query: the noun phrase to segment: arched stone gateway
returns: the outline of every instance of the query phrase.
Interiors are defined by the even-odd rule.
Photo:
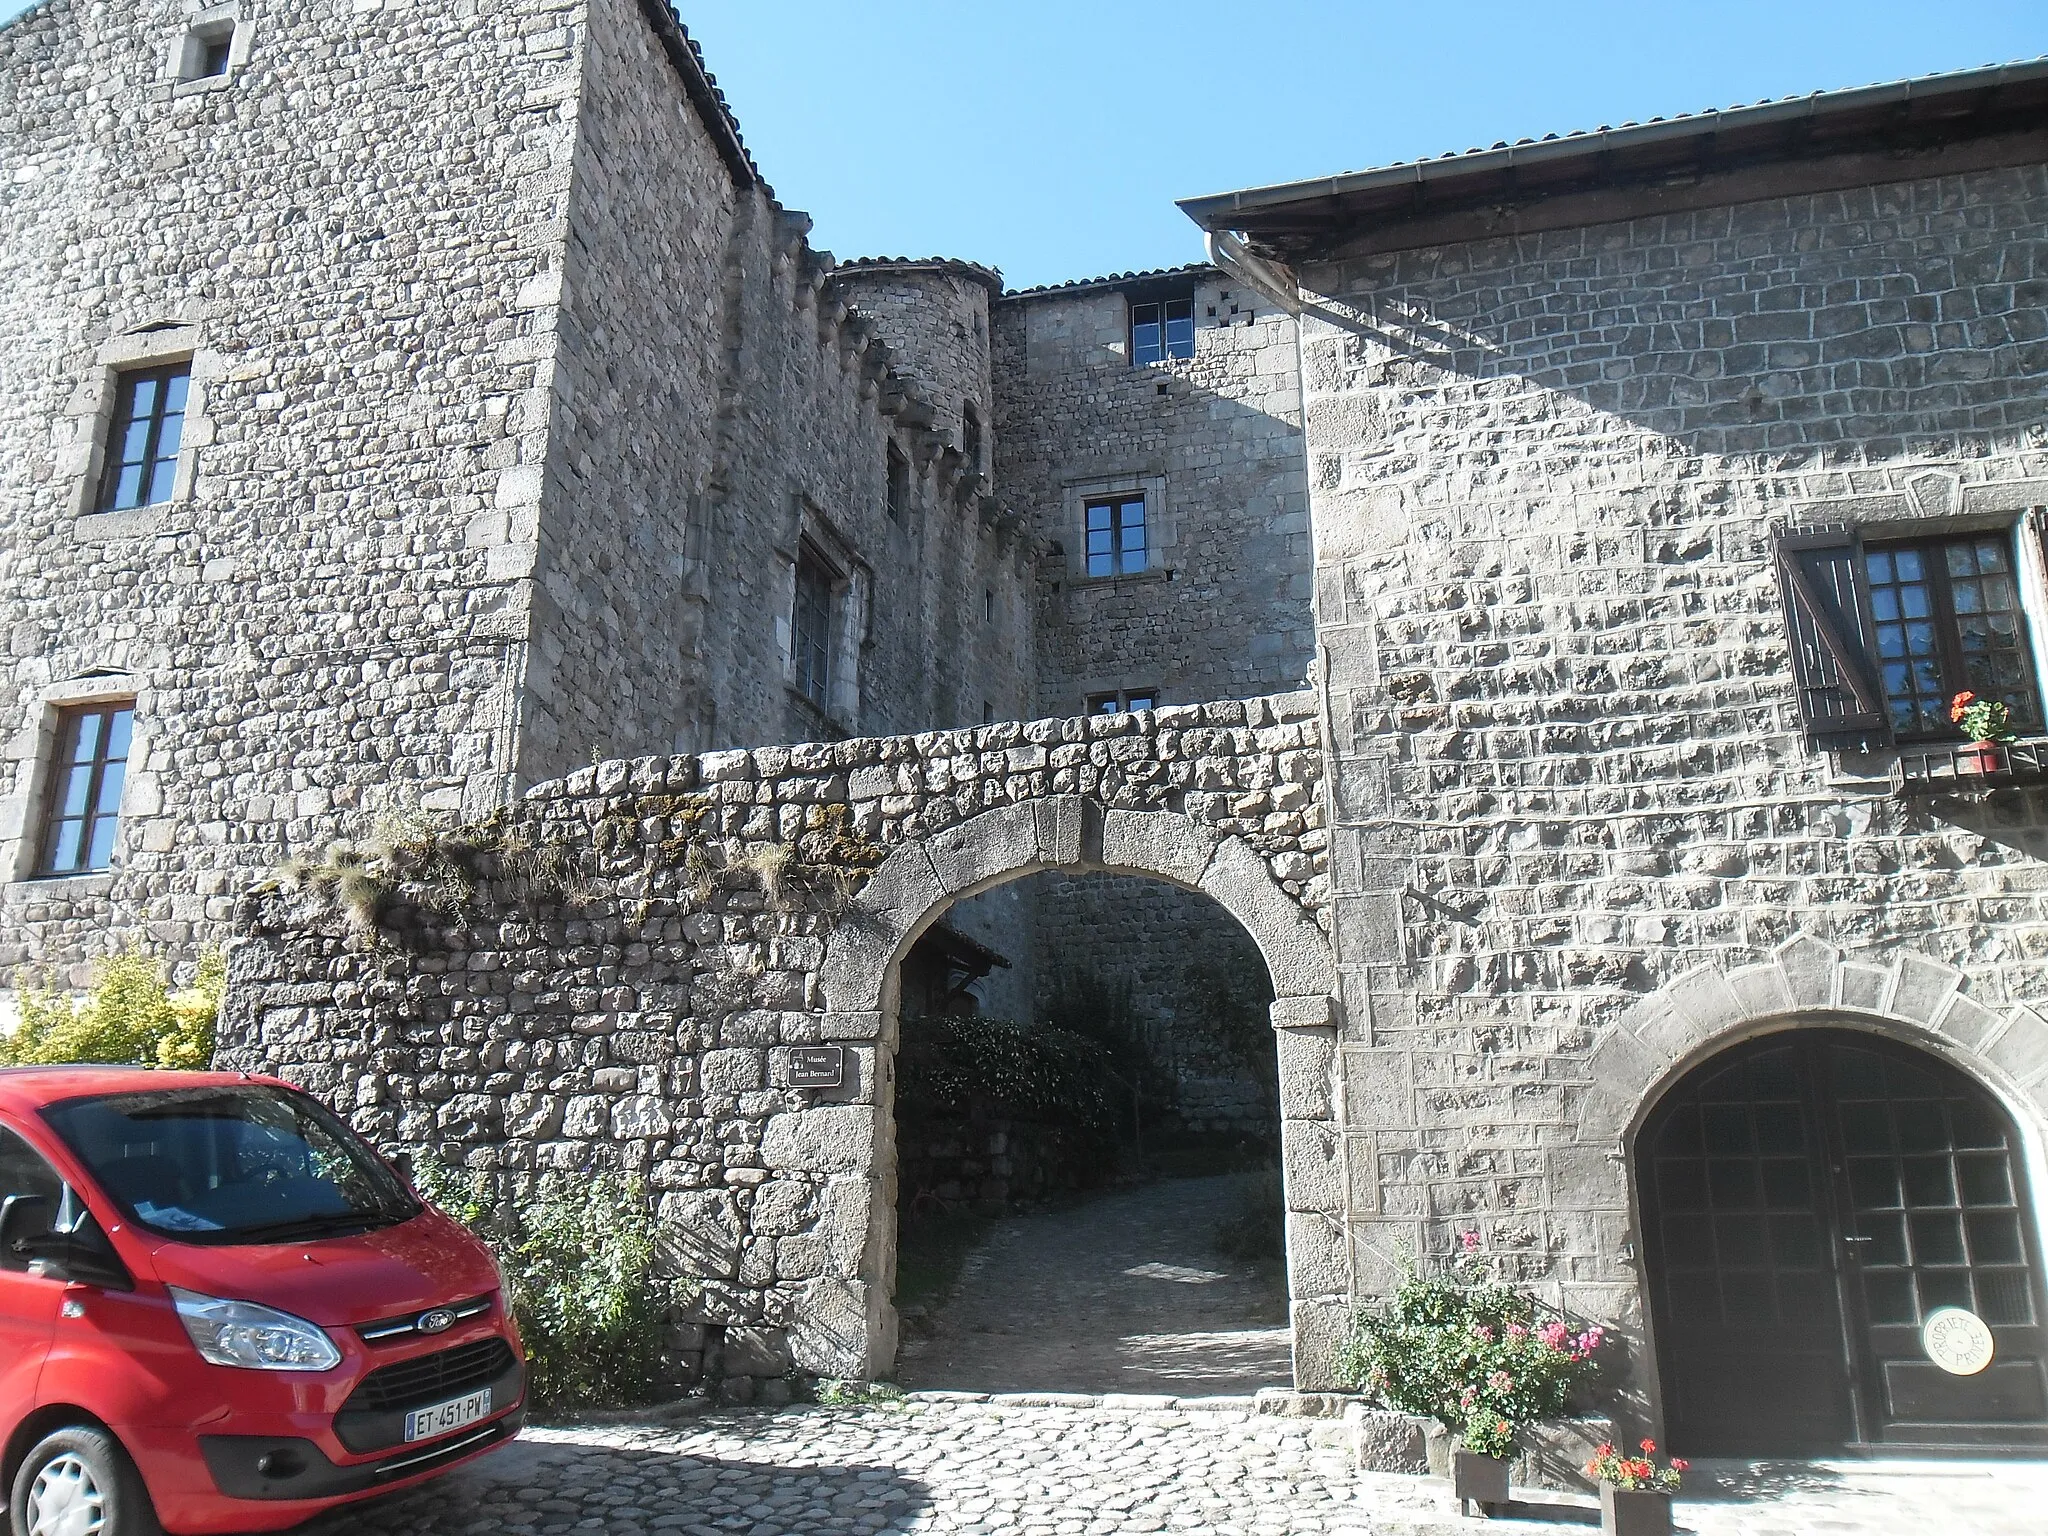
[[[2048,1025],[2024,1007],[1997,1015],[1963,994],[1963,972],[1906,951],[1873,965],[1800,937],[1763,965],[1683,975],[1646,1002],[1594,1052],[1579,1124],[1581,1144],[1607,1147],[1624,1174],[1639,1262],[1649,1412],[1680,1451],[1696,1454],[1826,1453],[1849,1447],[2048,1446],[2048,1311],[2038,1217],[2041,1135],[2048,1098]],[[1944,1369],[1925,1329],[1944,1310],[1991,1346],[1989,1362]]]
[[[956,900],[1040,870],[1152,876],[1214,899],[1255,940],[1274,981],[1297,1382],[1327,1385],[1332,1319],[1348,1307],[1333,1087],[1337,1052],[1316,702],[1306,694],[1118,715],[603,764],[541,787],[493,821],[369,856],[379,888],[375,939],[311,896],[269,892],[246,904],[222,1017],[221,1064],[283,1074],[337,1104],[379,1142],[433,1151],[512,1186],[550,1172],[612,1167],[642,1178],[655,1198],[675,1270],[699,1282],[691,1317],[678,1331],[679,1368],[771,1383],[785,1373],[878,1377],[894,1360],[891,1088],[898,965],[908,947]]]
[[[918,938],[953,905],[1006,882],[1047,870],[1151,876],[1213,898],[1251,934],[1271,974],[1281,1090],[1283,1183],[1289,1192],[1289,1284],[1293,1303],[1328,1304],[1341,1299],[1341,1276],[1319,1271],[1312,1256],[1329,1248],[1316,1229],[1337,1230],[1340,1212],[1316,1207],[1313,1192],[1328,1186],[1331,1141],[1321,1123],[1331,1119],[1330,1083],[1335,1061],[1334,962],[1326,935],[1273,877],[1266,860],[1241,840],[1173,812],[1106,810],[1076,796],[992,810],[890,854],[828,940],[820,977],[833,1032],[875,1037],[884,1061],[896,1044],[898,964]],[[868,1308],[869,1370],[884,1373],[894,1358],[897,1331],[890,1299],[895,1237],[892,1131],[886,1092],[879,1095],[871,1159],[872,1215],[861,1268]],[[1298,1327],[1295,1341],[1296,1379],[1321,1385],[1330,1369]]]

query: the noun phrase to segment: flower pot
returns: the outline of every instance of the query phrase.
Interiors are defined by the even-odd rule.
[[[1957,773],[1967,775],[1988,775],[2003,772],[2005,765],[2004,748],[1998,742],[1974,742],[1956,750]]]
[[[1482,1455],[1463,1449],[1455,1449],[1451,1459],[1451,1471],[1454,1494],[1464,1507],[1477,1503],[1482,1514],[1492,1516],[1496,1507],[1508,1502],[1510,1461]]]
[[[1672,1536],[1671,1496],[1656,1489],[1626,1490],[1604,1483],[1600,1487],[1602,1530],[1605,1536]]]

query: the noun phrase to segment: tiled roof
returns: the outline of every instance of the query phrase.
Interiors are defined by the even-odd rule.
[[[1071,293],[1100,288],[1114,288],[1131,284],[1178,277],[1217,273],[1217,269],[1206,263],[1194,263],[1177,267],[1126,272],[1072,280],[1009,291],[1001,295],[1005,299],[1012,299]]]
[[[1525,198],[1596,177],[1622,180],[1633,171],[1652,172],[1680,159],[1782,158],[1831,152],[1855,136],[1904,139],[2001,132],[2042,126],[2041,90],[2048,81],[2048,56],[1843,90],[1833,90],[1515,141],[1350,172],[1181,200],[1179,206],[1201,226],[1282,235],[1349,218],[1406,216],[1432,189],[1448,197],[1455,188],[1472,188],[1475,195]]]
[[[717,82],[706,66],[701,47],[689,33],[670,0],[641,0],[642,9],[660,36],[671,61],[683,79],[685,90],[717,144],[721,155],[742,185],[767,185],[742,138],[738,121]]]

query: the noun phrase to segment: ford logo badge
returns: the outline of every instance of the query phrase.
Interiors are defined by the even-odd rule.
[[[446,1331],[453,1326],[456,1320],[454,1313],[445,1309],[437,1309],[423,1313],[418,1319],[416,1325],[418,1332],[425,1334],[438,1334]]]

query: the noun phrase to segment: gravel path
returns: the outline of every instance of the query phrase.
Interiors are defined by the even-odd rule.
[[[1277,1261],[1257,1265],[1225,1259],[1214,1248],[1213,1235],[1257,1175],[1157,1181],[1061,1211],[1003,1220],[965,1263],[957,1293],[934,1315],[932,1336],[904,1338],[896,1375],[906,1386],[974,1391],[1047,1391],[1249,1395],[1261,1387],[1292,1385],[1284,1275]]]

